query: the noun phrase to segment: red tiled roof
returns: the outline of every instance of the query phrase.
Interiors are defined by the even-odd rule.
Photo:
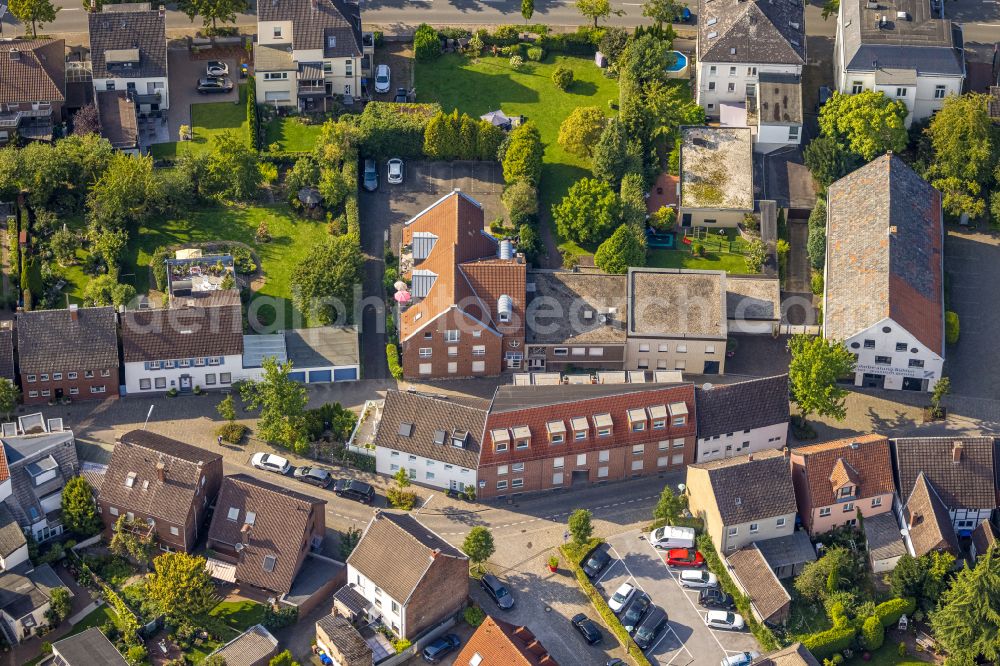
[[[542,644],[527,627],[513,625],[488,615],[485,620],[475,632],[455,659],[454,664],[469,664],[476,653],[480,656],[482,666],[558,666],[557,662],[549,655]]]
[[[803,515],[809,515],[813,508],[834,504],[837,500],[833,490],[849,480],[858,485],[857,497],[866,498],[894,492],[893,473],[888,439],[882,435],[871,434],[862,437],[848,438],[792,449],[791,461],[800,510]],[[801,478],[805,483],[798,483]]]

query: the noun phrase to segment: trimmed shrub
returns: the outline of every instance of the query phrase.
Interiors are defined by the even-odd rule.
[[[520,42],[520,30],[518,26],[512,25],[501,25],[496,28],[490,37],[490,42],[497,46],[510,46]]]
[[[474,628],[479,627],[485,619],[485,613],[480,607],[470,606],[465,609],[464,614],[464,618],[467,624]]]
[[[418,61],[429,61],[438,58],[441,53],[441,44],[436,30],[427,24],[421,24],[416,30],[414,34],[414,48],[415,56]]]
[[[953,345],[958,342],[960,334],[960,324],[958,314],[952,311],[946,311],[945,316],[945,331],[946,343],[949,345]]]
[[[257,106],[254,76],[248,77],[247,94],[247,109],[248,129],[250,144],[254,150],[261,151],[260,130],[259,119]]]
[[[823,660],[852,646],[856,635],[856,630],[852,625],[840,628],[834,628],[805,637],[802,641],[806,648],[819,660]]]
[[[224,442],[235,445],[239,444],[247,433],[248,428],[242,424],[233,422],[228,422],[219,427],[216,431],[216,436],[221,437]]]
[[[862,625],[862,639],[865,648],[871,651],[875,651],[882,647],[885,635],[885,631],[878,617],[873,615],[867,618]]]
[[[878,618],[883,627],[889,627],[895,625],[904,613],[908,616],[912,615],[916,609],[916,599],[912,597],[905,598],[894,598],[880,604],[875,607],[874,616]]]
[[[552,77],[553,83],[561,90],[565,91],[572,85],[574,78],[574,74],[572,70],[563,66],[557,66],[553,72]]]
[[[529,61],[538,62],[542,61],[545,56],[545,51],[540,47],[535,46],[527,48],[526,52],[526,56]]]
[[[386,347],[387,360],[390,373],[393,378],[400,381],[403,377],[403,370],[400,363],[398,349],[395,344],[389,343]]]

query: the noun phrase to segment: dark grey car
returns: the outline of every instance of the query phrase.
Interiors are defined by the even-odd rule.
[[[493,600],[501,610],[510,610],[514,605],[514,601],[513,597],[506,586],[493,574],[485,574],[481,580],[480,585],[484,590]]]
[[[620,618],[623,626],[629,634],[633,634],[651,605],[651,599],[645,592],[638,591],[620,613]]]
[[[639,648],[644,650],[651,646],[667,625],[668,619],[667,613],[663,608],[653,605],[649,610],[636,629],[634,635],[634,639]]]
[[[330,471],[319,467],[306,467],[297,467],[294,473],[294,478],[299,481],[322,488],[327,488],[334,480]]]

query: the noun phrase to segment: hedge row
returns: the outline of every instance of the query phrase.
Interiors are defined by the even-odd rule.
[[[645,655],[625,629],[619,619],[607,604],[604,598],[583,571],[580,564],[583,558],[595,547],[601,543],[601,539],[592,539],[590,548],[583,550],[564,545],[559,548],[574,574],[578,583],[606,624],[622,645],[626,647],[626,653],[632,656],[635,666],[652,666]]]
[[[403,377],[403,370],[400,363],[398,349],[396,344],[390,343],[386,345],[386,353],[388,365],[391,376],[397,380],[401,380]]]
[[[912,615],[916,609],[916,599],[912,597],[898,598],[891,599],[880,604],[875,609],[874,616],[878,617],[883,627],[889,627],[897,623],[902,615],[906,614],[908,616]]]
[[[880,643],[880,637],[870,623],[866,626],[866,622],[872,618],[878,619],[880,630],[895,625],[903,614],[912,614],[916,608],[916,600],[910,597],[891,599],[876,606],[874,613],[870,618],[857,618],[852,621],[835,622],[834,628],[807,636],[802,641],[818,660],[822,660],[853,646],[859,630],[866,627],[863,637],[865,649],[874,650]],[[831,616],[839,614],[832,611]]]
[[[857,632],[857,628],[850,624],[842,627],[835,627],[825,631],[816,633],[806,637],[802,641],[804,646],[810,651],[817,660],[823,660],[852,646]]]
[[[260,125],[256,99],[255,83],[254,76],[248,77],[247,92],[247,110],[248,128],[250,143],[254,150],[261,151],[260,129]]]
[[[734,583],[717,552],[708,534],[702,533],[697,538],[697,547],[705,558],[708,568],[716,574],[724,591],[732,596],[739,612],[743,616],[747,626],[757,639],[766,652],[780,649],[781,645],[771,630],[756,619],[753,615],[750,601]]]

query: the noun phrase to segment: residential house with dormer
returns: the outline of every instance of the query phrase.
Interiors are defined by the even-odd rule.
[[[377,512],[366,528],[361,539],[347,560],[347,584],[367,601],[369,618],[379,618],[398,637],[411,640],[422,632],[454,614],[465,605],[468,594],[468,557],[408,514],[398,514],[382,510]]]
[[[62,122],[66,95],[65,40],[35,39],[6,39],[0,42],[0,146],[16,137],[25,140],[52,140],[54,126]]]
[[[873,434],[861,437],[849,438],[792,449],[790,453],[791,471],[800,516],[806,529],[814,536],[842,526],[857,526],[859,515],[866,519],[892,512],[895,491],[889,442],[885,437]]]
[[[806,58],[806,45],[803,4],[795,0],[700,0],[698,4],[697,66],[696,100],[710,118],[720,119],[724,106],[742,107],[748,111],[758,111],[758,99],[766,99],[760,93],[765,84],[761,79],[769,75],[800,78]],[[790,143],[799,143],[800,132],[791,137],[789,128],[783,138]]]
[[[373,45],[363,41],[359,4],[345,0],[265,0],[258,5],[257,41],[254,48],[256,96],[258,103],[309,110],[323,110],[331,99],[352,99],[362,95],[362,56],[373,54]]]
[[[943,2],[924,0],[844,0],[839,6],[834,51],[835,88],[842,94],[855,94],[865,91],[881,92],[891,99],[901,101],[907,108],[907,127],[914,120],[924,120],[941,108],[947,96],[961,94],[966,73],[964,39],[961,26],[944,17]]]
[[[911,490],[900,510],[902,528],[901,532],[907,552],[915,558],[934,552],[949,552],[958,559],[961,555],[961,546],[948,509],[924,473],[919,471]]]
[[[191,551],[207,521],[208,510],[218,494],[222,478],[222,455],[144,430],[133,430],[121,436],[114,448],[111,459],[97,498],[98,510],[104,524],[106,534],[110,536],[119,517],[123,516],[141,529],[154,535],[157,546],[164,551]]]
[[[752,543],[791,535],[795,528],[797,506],[787,455],[781,451],[764,451],[759,453],[688,465],[686,485],[690,512],[704,521],[705,529],[719,552],[724,556]]]
[[[88,16],[94,93],[98,100],[102,94],[124,92],[140,113],[168,110],[169,104],[167,45],[165,31],[165,9],[163,5],[154,10],[149,3],[105,4],[99,9],[92,8]]]
[[[526,267],[523,255],[516,253],[510,240],[499,241],[486,231],[483,205],[457,190],[440,199],[404,224],[400,261],[400,275],[410,283],[406,290],[397,291],[397,302],[402,303],[399,315],[399,336],[404,376],[409,379],[438,379],[499,375],[502,371],[522,368],[524,356],[526,281]]]
[[[215,557],[235,565],[235,582],[281,594],[288,593],[308,554],[321,545],[325,534],[325,500],[287,489],[244,474],[236,474],[223,478],[209,532],[207,546],[215,553]]]

